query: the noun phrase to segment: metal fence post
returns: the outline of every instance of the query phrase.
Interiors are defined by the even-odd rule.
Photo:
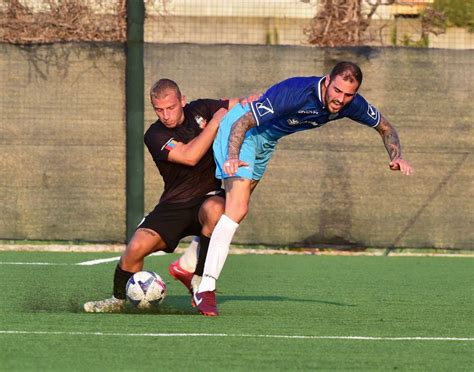
[[[142,0],[127,0],[127,32],[126,55],[126,238],[127,242],[131,239],[136,227],[144,213],[144,148],[143,143],[144,121],[144,74],[143,51],[144,29],[144,4]]]

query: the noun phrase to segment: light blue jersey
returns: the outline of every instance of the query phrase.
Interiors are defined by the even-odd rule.
[[[349,104],[336,113],[329,112],[323,104],[322,87],[325,77],[295,77],[283,81],[272,86],[257,100],[244,107],[237,105],[222,119],[216,139],[213,146],[216,165],[216,177],[220,179],[229,177],[223,171],[223,163],[227,159],[229,138],[232,125],[250,109],[258,125],[247,132],[240,153],[239,158],[250,165],[247,167],[239,167],[236,177],[258,180],[261,178],[276,147],[276,143],[282,137],[300,131],[317,128],[331,121],[346,117],[370,127],[375,127],[379,124],[381,116],[378,110],[367,102],[362,96],[356,94]]]

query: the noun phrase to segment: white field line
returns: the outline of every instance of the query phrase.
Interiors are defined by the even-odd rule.
[[[58,263],[38,262],[0,262],[0,265],[27,265],[46,266],[65,266],[70,264],[64,263]]]
[[[366,251],[357,252],[334,249],[330,250],[323,246],[319,248],[310,248],[297,250],[293,249],[272,249],[268,248],[264,249],[242,248],[234,246],[230,246],[229,254],[237,254],[235,255],[248,254],[297,255],[340,256],[381,256],[385,253],[383,248],[375,249],[373,248]],[[120,253],[126,249],[126,244],[108,244],[70,245],[52,244],[48,245],[38,244],[0,244],[0,252],[5,251],[14,251],[55,252],[92,252],[96,253],[101,252],[111,252]],[[396,257],[400,256],[405,257],[417,256],[432,257],[474,258],[474,251],[459,253],[455,252],[451,253],[424,252],[421,248],[418,252],[391,252],[388,257]],[[187,246],[185,244],[176,248],[175,253],[181,254],[185,251]]]
[[[104,259],[99,259],[77,263],[75,265],[87,266],[96,265],[109,262],[118,261],[120,258],[120,256],[115,256],[117,257],[113,257]],[[159,256],[166,255],[166,253],[162,251],[158,251],[158,252],[153,253],[149,256]]]
[[[61,263],[36,262],[0,262],[0,265],[24,265],[51,266],[59,266],[72,265],[89,266],[116,261],[120,260],[120,256],[115,256],[115,257],[86,261],[73,264]],[[164,252],[160,251],[152,254],[149,256],[160,256],[167,254]]]
[[[116,333],[92,332],[38,331],[0,330],[0,334],[19,335],[43,335],[88,336],[103,336],[126,337],[224,337],[247,338],[267,338],[290,339],[321,340],[351,340],[374,341],[474,341],[474,337],[383,337],[361,336],[315,336],[293,335],[266,335],[258,334],[254,335],[250,334],[200,333]]]
[[[75,265],[88,266],[96,265],[109,262],[118,261],[120,258],[120,256],[116,256],[116,257],[107,258],[103,259],[99,259],[81,262],[80,263],[76,263]]]

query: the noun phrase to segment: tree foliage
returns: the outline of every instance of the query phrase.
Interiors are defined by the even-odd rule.
[[[327,46],[331,47],[338,46],[352,46],[363,45],[367,40],[367,35],[365,32],[370,24],[371,19],[378,7],[383,4],[386,5],[393,4],[396,0],[372,0],[368,2],[369,6],[368,10],[363,11],[363,6],[364,0],[319,0],[317,12],[311,21],[309,26],[304,31],[308,38],[308,43],[318,46]]]
[[[46,8],[36,12],[30,7],[24,4],[19,0],[7,0],[6,5],[0,13],[0,41],[15,44],[36,44],[56,42],[89,41],[116,41],[123,42],[126,38],[126,0],[118,0],[114,5],[115,14],[100,14],[91,8],[86,0],[49,0],[45,2]],[[101,0],[95,3],[99,6],[106,1]]]
[[[474,0],[435,0],[433,6],[435,10],[443,12],[446,18],[446,26],[451,27],[453,26],[458,27],[468,27],[471,32],[474,32]]]

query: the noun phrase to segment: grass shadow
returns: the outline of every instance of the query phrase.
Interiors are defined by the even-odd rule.
[[[340,302],[331,301],[316,299],[309,299],[293,298],[285,296],[226,296],[217,294],[217,303],[224,303],[228,301],[267,301],[271,302],[284,301],[294,302],[313,303],[325,304],[329,305],[349,307],[354,307],[358,305],[344,303]]]
[[[142,315],[151,314],[174,315],[199,315],[198,309],[191,306],[191,298],[188,294],[180,296],[168,296],[162,304],[155,308],[144,310],[138,310],[128,303],[124,310],[119,313],[124,314]],[[78,302],[78,298],[69,298],[65,301],[58,302],[53,300],[47,296],[40,295],[35,298],[30,298],[29,300],[22,303],[21,307],[24,312],[43,313],[84,313],[83,306],[83,302]],[[218,304],[235,301],[266,302],[298,302],[323,304],[335,306],[353,307],[358,305],[318,299],[304,299],[285,296],[229,296],[217,294],[217,300]]]

